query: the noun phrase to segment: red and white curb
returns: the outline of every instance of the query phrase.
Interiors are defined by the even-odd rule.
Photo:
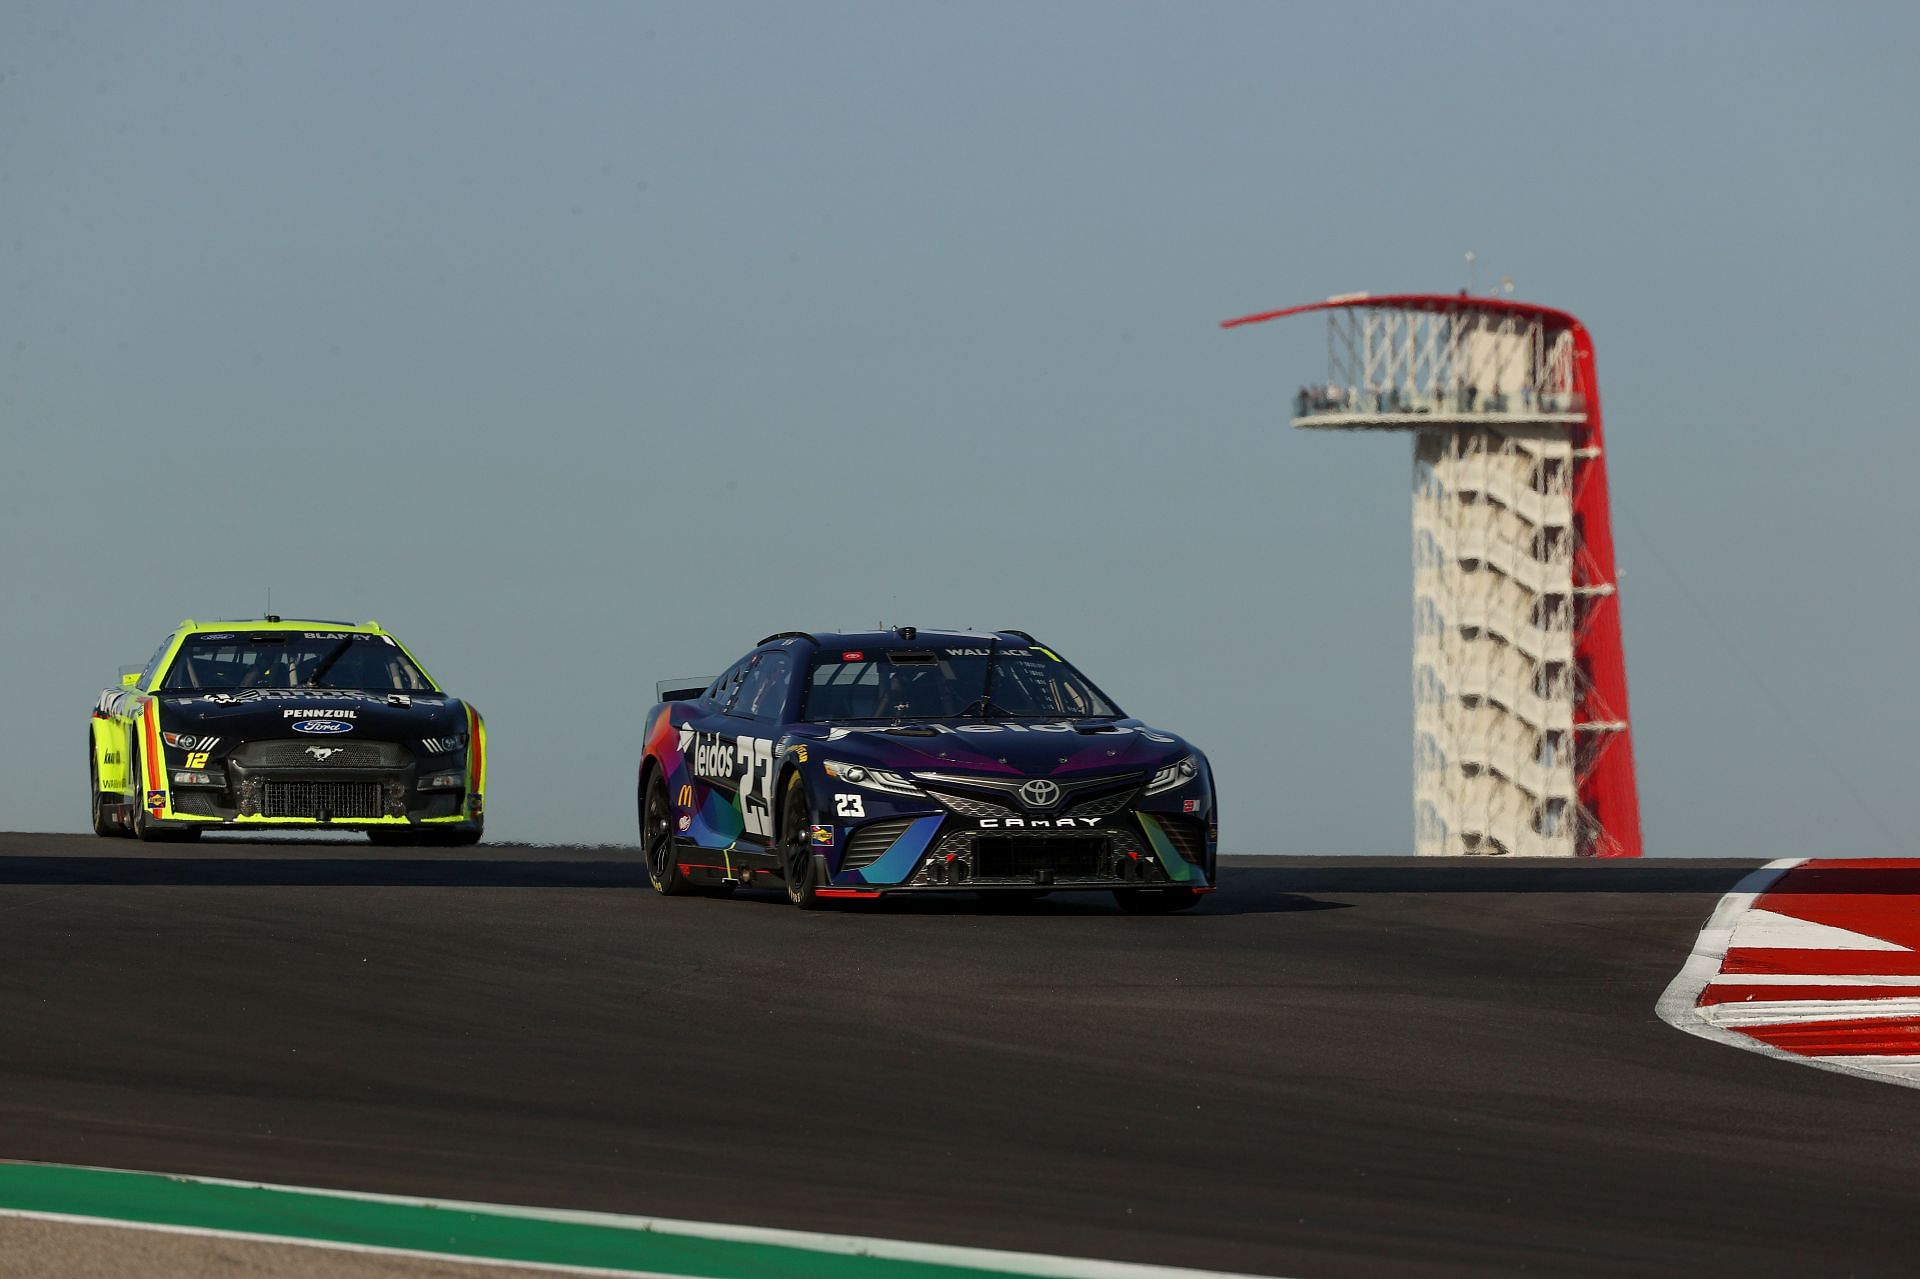
[[[1837,860],[1783,859],[1756,871],[1720,901],[1683,968],[1657,1004],[1660,1017],[1677,1028],[1718,1042],[1816,1067],[1911,1087],[1920,1087],[1920,859]]]

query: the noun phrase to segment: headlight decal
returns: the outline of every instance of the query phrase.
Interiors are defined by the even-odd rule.
[[[896,795],[921,797],[925,792],[910,779],[895,771],[865,765],[851,764],[828,760],[820,764],[829,777],[849,785]]]
[[[1150,781],[1145,793],[1150,797],[1180,788],[1197,777],[1199,770],[1197,759],[1191,754],[1172,765],[1158,770]]]

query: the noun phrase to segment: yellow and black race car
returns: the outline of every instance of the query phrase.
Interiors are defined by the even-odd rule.
[[[146,664],[101,694],[91,716],[89,755],[92,829],[99,835],[131,834],[144,840],[194,838],[204,829],[328,828],[366,831],[374,843],[475,843],[482,835],[486,770],[485,727],[475,708],[445,694],[397,639],[377,625],[267,618],[260,620],[180,623]]]

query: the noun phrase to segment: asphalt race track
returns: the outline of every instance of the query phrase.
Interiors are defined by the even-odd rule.
[[[0,1158],[167,1171],[295,1184],[755,1224],[1288,1275],[1912,1274],[1920,1229],[1920,1095],[1772,1060],[1675,1032],[1653,1010],[1716,901],[1753,862],[1429,863],[1343,859],[1236,859],[1220,894],[1186,917],[1126,917],[1101,898],[1053,898],[1008,912],[965,897],[804,915],[773,895],[666,901],[647,891],[631,851],[490,845],[474,850],[374,850],[361,842],[151,846],[84,836],[0,835]]]

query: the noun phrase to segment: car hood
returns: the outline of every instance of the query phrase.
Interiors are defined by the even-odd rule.
[[[215,692],[167,692],[158,695],[163,725],[170,727],[190,722],[225,738],[249,738],[339,735],[349,733],[361,738],[392,740],[449,733],[466,728],[467,714],[464,703],[440,693],[397,693],[318,689],[253,689]],[[315,731],[297,725],[330,723],[352,726]]]
[[[817,744],[818,756],[905,771],[965,769],[1004,775],[1036,776],[1135,770],[1162,767],[1192,753],[1193,748],[1176,735],[1152,728],[1137,720],[1091,722],[1077,728],[1074,722],[950,721],[892,725],[797,725],[792,740]]]

